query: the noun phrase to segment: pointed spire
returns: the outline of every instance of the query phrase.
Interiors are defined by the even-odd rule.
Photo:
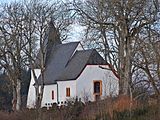
[[[48,63],[46,62],[50,59],[50,55],[52,54],[52,51],[53,47],[59,44],[63,44],[62,43],[60,39],[60,34],[58,29],[57,29],[52,21],[52,19],[49,24],[49,28],[48,37],[46,51],[46,56],[45,63]]]
[[[61,44],[60,35],[59,31],[58,30],[55,26],[53,22],[52,23],[52,19],[49,24],[49,30],[48,39],[48,43],[51,43],[52,45],[55,44],[56,45],[57,44]]]

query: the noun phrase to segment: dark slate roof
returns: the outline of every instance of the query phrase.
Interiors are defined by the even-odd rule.
[[[59,44],[53,47],[48,58],[47,59],[46,67],[44,73],[44,84],[53,84],[57,82],[55,81],[68,80],[75,80],[81,73],[85,67],[85,66],[90,64],[93,65],[100,65],[107,64],[105,61],[96,50],[92,49],[88,50],[83,50],[75,51],[77,46],[78,46],[79,42],[70,42],[72,43],[63,44]],[[39,80],[39,85],[41,82],[41,77],[40,75],[38,82]]]
[[[91,54],[92,54],[93,50],[87,50],[83,51],[76,51],[72,58],[69,62],[66,67],[63,71],[63,73],[56,79],[59,80],[72,80],[76,78],[81,73],[85,67],[85,66],[87,63]]]
[[[103,59],[98,53],[96,50],[92,49],[91,50],[87,50],[77,51],[76,52],[72,58],[69,62],[67,66],[64,70],[62,74],[59,76],[60,77],[56,79],[59,80],[75,80],[81,73],[85,67],[85,66],[90,64],[93,65],[97,64],[101,64],[101,65],[106,63]]]
[[[64,70],[68,62],[71,58],[71,57],[79,43],[80,42],[71,42],[73,43],[61,44],[54,46],[54,47],[50,53],[49,59],[48,57],[47,60],[48,58],[44,73],[44,80],[45,78],[44,84],[51,84],[57,82],[54,80],[57,80],[57,77],[61,75],[60,74],[63,72],[63,68]],[[41,76],[40,76],[38,81],[41,81]]]

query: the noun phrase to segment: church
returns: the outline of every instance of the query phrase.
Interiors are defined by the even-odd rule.
[[[80,42],[76,42],[64,43],[59,42],[49,43],[49,41],[46,45],[46,56],[45,60],[44,81],[44,89],[43,98],[41,103],[41,107],[50,107],[54,104],[61,105],[66,105],[69,100],[77,99],[83,102],[94,101],[105,98],[112,95],[113,96],[118,95],[119,87],[119,79],[116,73],[111,67],[95,49],[87,49],[87,50],[83,48]],[[35,102],[36,98],[34,85],[35,83],[32,71],[31,73],[31,79],[28,93],[27,104],[27,108],[35,108]],[[59,38],[53,37],[54,31],[53,33],[53,28],[50,28],[49,34],[48,41]],[[40,70],[38,67],[34,69],[37,78],[40,82],[41,74]]]

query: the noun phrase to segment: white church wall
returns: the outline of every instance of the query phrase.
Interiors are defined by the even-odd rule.
[[[76,98],[76,81],[74,80],[70,80],[72,81],[57,81],[58,91],[58,101],[59,105],[64,104],[69,100],[73,98]],[[66,94],[66,89],[69,88],[70,88],[70,97],[67,97]]]
[[[33,73],[31,70],[31,79],[30,83],[29,88],[27,99],[27,108],[34,108],[35,106],[36,97],[34,83],[35,85],[34,75],[33,77]],[[39,76],[41,72],[40,69],[34,69],[36,77],[40,77]]]
[[[101,98],[105,98],[107,96],[113,95],[117,95],[118,93],[119,87],[118,82],[118,78],[114,75],[112,71],[100,68],[99,65],[87,65],[86,67],[81,74],[77,79],[78,80],[62,81],[57,81],[57,84],[47,85],[44,86],[44,92],[42,101],[41,106],[44,107],[51,107],[53,103],[58,103],[58,105],[60,105],[64,104],[69,100],[72,98],[76,98],[77,95],[79,99],[80,97],[82,101],[93,101],[95,100],[94,91],[94,81],[97,80],[101,80],[102,82],[102,93]],[[35,89],[33,85],[35,82],[34,83],[33,73],[31,73],[31,80],[29,88],[28,96],[27,101],[27,107],[30,108],[34,108],[35,106],[35,97],[36,99],[35,93]],[[70,88],[70,95],[68,98],[66,95],[66,88]],[[40,74],[40,70],[38,69],[37,69],[35,71],[37,78]],[[102,66],[107,68],[109,66],[105,65],[102,65]],[[54,92],[54,98],[52,98],[53,96],[53,90]]]
[[[57,103],[57,84],[54,84],[50,85],[45,85],[44,88],[43,96],[42,100],[41,107],[50,107],[55,103]]]
[[[101,80],[102,82],[102,93],[101,98],[105,98],[106,96],[113,95],[117,95],[118,93],[119,88],[118,83],[118,78],[114,75],[112,71],[100,68],[99,65],[87,65],[85,69],[83,71],[79,77],[76,82],[77,88],[77,94],[80,99],[85,102],[88,101],[93,101],[95,100],[94,91],[94,81],[97,80]],[[106,65],[101,65],[104,67],[109,67]]]

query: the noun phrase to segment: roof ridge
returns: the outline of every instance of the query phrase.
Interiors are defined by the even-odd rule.
[[[67,63],[65,67],[67,67],[67,66],[75,55],[77,54],[75,53],[82,52],[87,52],[91,51],[90,55],[87,60],[86,62],[86,64],[91,56],[91,54],[92,54],[94,49],[89,49],[87,50],[76,50],[74,54],[73,56],[72,54],[72,56]]]
[[[54,47],[59,47],[64,45],[75,44],[79,44],[79,42],[71,42],[67,43],[58,44]]]

